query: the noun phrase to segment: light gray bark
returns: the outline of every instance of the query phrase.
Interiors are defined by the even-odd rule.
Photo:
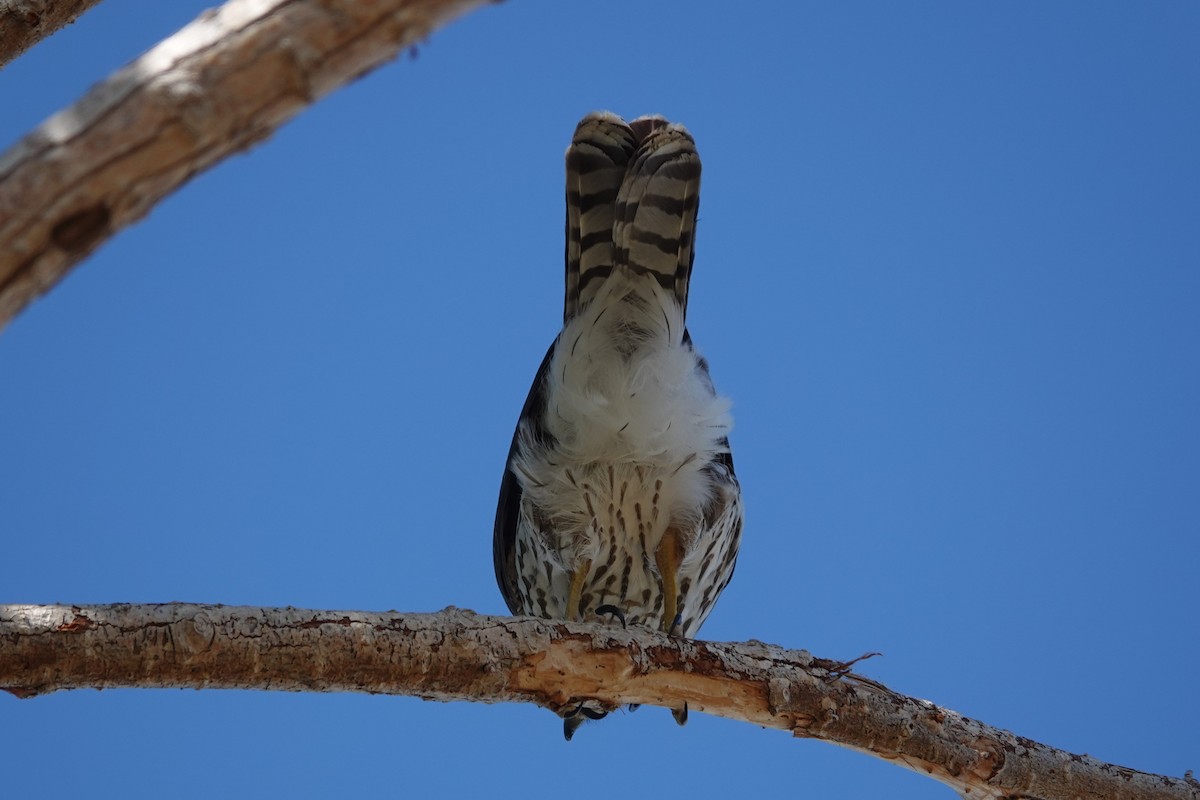
[[[940,780],[969,798],[1107,798],[1200,800],[1200,785],[1191,779],[1148,774],[1060,751],[894,691],[849,670],[848,665],[757,642],[736,644],[683,640],[649,630],[489,616],[452,608],[431,615],[172,604],[155,605],[55,606],[0,605],[0,687],[22,698],[72,688],[167,687],[365,692],[409,695],[439,701],[532,702],[555,710],[587,698],[611,706],[627,703],[680,707],[789,731],[798,737],[820,739],[878,756]]]
[[[53,116],[0,157],[0,327],[114,233],[145,215],[151,207],[199,172],[261,140],[309,104],[419,42],[435,28],[488,0],[231,0],[215,11],[205,14],[88,92],[79,102]]]
[[[99,0],[5,0],[0,6],[0,68],[39,41],[72,22]]]

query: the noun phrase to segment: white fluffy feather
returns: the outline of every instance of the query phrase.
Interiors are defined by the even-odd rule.
[[[553,521],[557,545],[568,563],[596,557],[599,544],[595,529],[620,511],[632,520],[634,503],[668,512],[649,526],[647,543],[652,550],[667,525],[694,522],[715,491],[703,467],[728,446],[724,443],[732,427],[729,400],[716,395],[698,354],[684,339],[683,311],[654,278],[619,269],[606,279],[598,295],[563,329],[550,364],[544,424],[556,441],[551,449],[534,442],[531,426],[523,428],[514,467],[529,502]],[[623,484],[633,487],[626,497],[615,496]]]

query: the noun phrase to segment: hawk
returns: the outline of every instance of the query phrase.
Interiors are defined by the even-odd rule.
[[[728,440],[732,423],[729,401],[716,394],[705,359],[698,355],[685,324],[701,169],[693,138],[684,127],[654,115],[626,122],[614,114],[598,111],[579,122],[567,154],[566,284],[563,328],[542,361],[518,421],[502,481],[494,532],[494,559],[497,582],[511,612],[551,619],[621,621],[687,637],[698,631],[734,572],[744,516]],[[598,719],[609,711],[589,701],[562,712],[567,740],[585,718]],[[686,707],[674,712],[681,725],[686,718]]]

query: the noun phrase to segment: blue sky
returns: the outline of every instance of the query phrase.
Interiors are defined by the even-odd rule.
[[[511,431],[535,370],[561,319],[562,154],[577,118],[594,109],[664,114],[694,132],[706,169],[688,322],[721,390],[735,400],[734,450],[748,518],[737,575],[701,634],[713,640],[760,639],[838,659],[881,650],[862,672],[893,687],[1046,743],[1154,773],[1199,768],[1200,369],[1200,6],[1190,3],[760,3],[603,3],[510,0],[444,28],[419,49],[317,104],[265,143],[199,177],[111,242],[0,333],[0,544],[0,602],[205,602],[428,612],[450,605],[502,614],[491,565],[491,520]],[[592,792],[614,779],[630,792],[944,798],[948,789],[880,760],[697,713],[683,730],[658,708],[616,715],[564,744],[556,717],[532,706],[425,703],[407,698],[188,691],[76,691],[23,702],[0,696],[0,745],[12,797],[210,797],[237,782],[236,796],[523,795]],[[196,15],[207,3],[107,1],[0,72],[0,148]]]

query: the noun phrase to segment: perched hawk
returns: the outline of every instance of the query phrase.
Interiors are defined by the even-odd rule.
[[[715,393],[706,361],[697,353],[685,325],[701,167],[691,134],[660,117],[642,117],[628,124],[611,113],[592,113],[579,123],[567,153],[566,291],[563,329],[543,359],[519,419],[502,482],[494,533],[494,556],[497,581],[512,613],[568,620],[597,619],[644,625],[687,637],[698,631],[733,574],[742,528],[742,504],[729,447],[730,402]],[[584,718],[598,719],[608,711],[588,702],[563,712],[567,739]],[[686,717],[686,707],[675,712],[680,724]]]

